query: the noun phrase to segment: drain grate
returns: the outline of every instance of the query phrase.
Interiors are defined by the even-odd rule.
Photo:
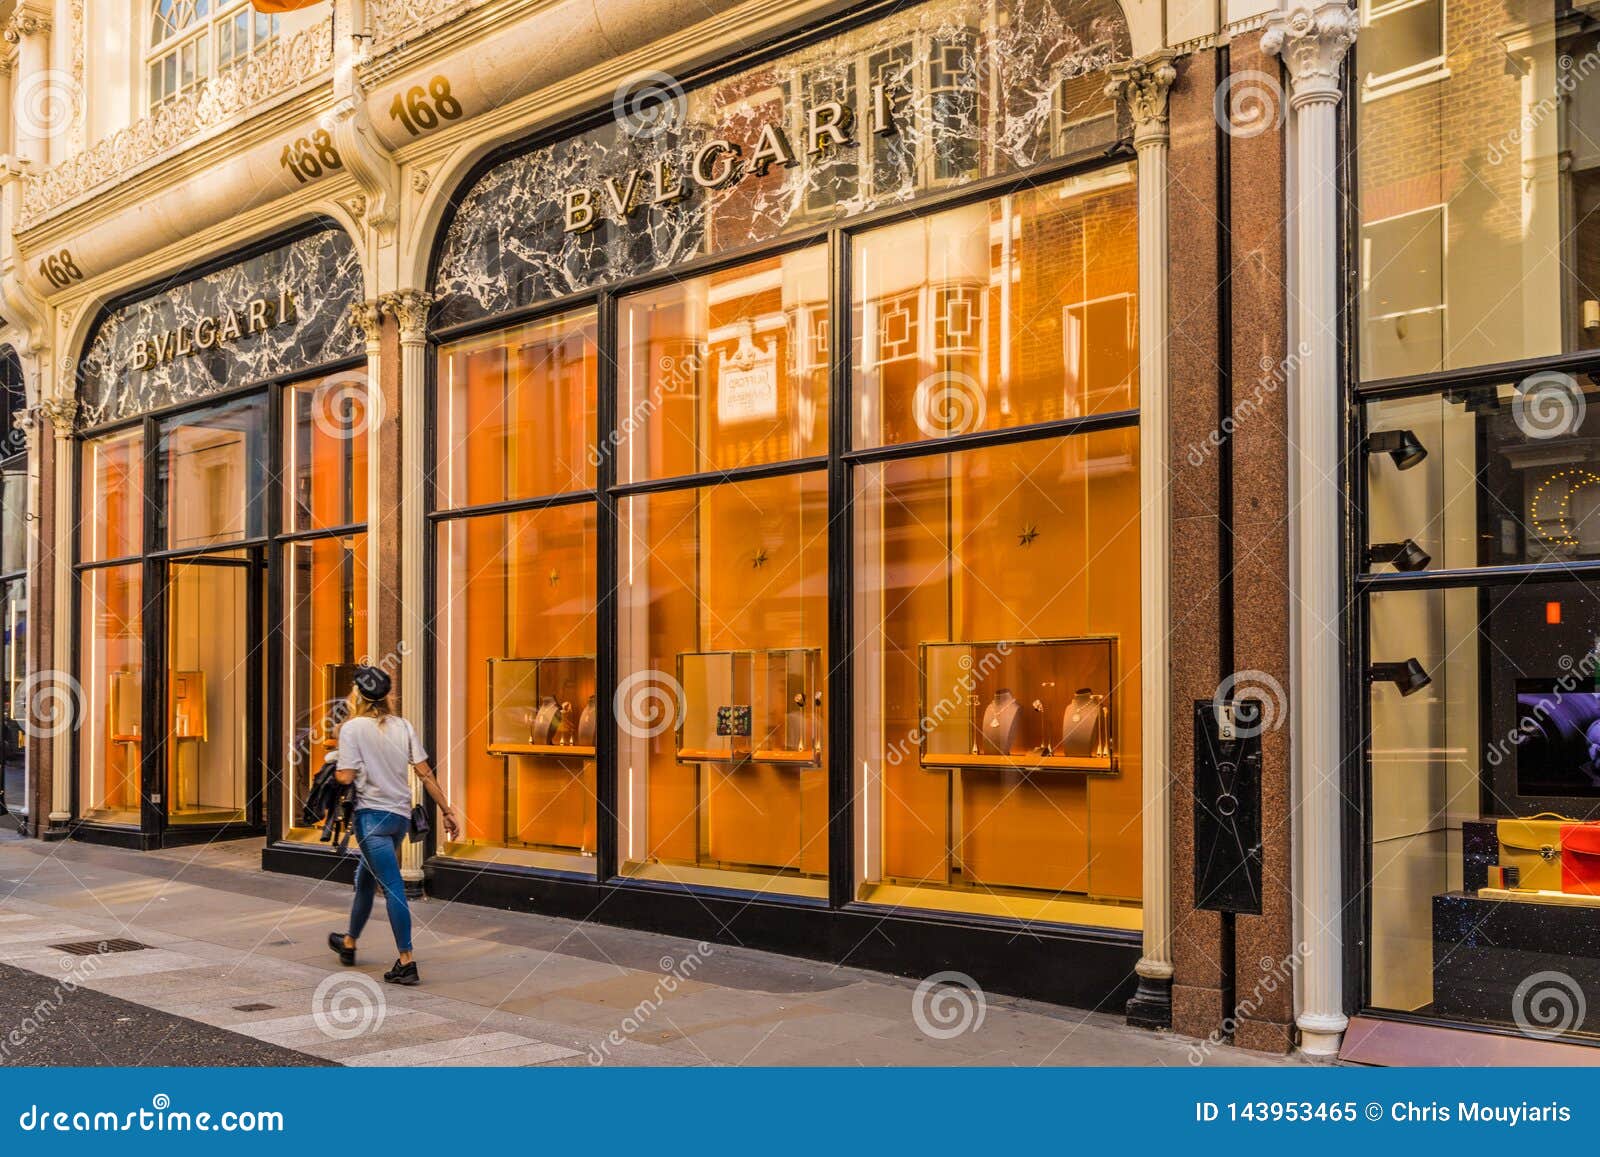
[[[75,956],[92,956],[146,950],[149,946],[134,940],[121,938],[102,940],[66,943],[50,945],[53,949]]]
[[[246,1012],[267,1011],[276,1007],[266,1003],[255,1002],[232,1006],[233,1011]]]

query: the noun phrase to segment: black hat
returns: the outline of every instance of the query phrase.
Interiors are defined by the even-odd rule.
[[[392,682],[388,674],[378,668],[364,665],[357,667],[353,676],[354,684],[364,698],[373,702],[381,701],[389,695],[392,687]]]

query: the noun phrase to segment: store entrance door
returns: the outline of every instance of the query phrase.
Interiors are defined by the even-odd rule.
[[[265,571],[258,548],[168,560],[165,565],[165,722],[162,799],[166,826],[261,825],[261,706],[264,686],[261,596]]]

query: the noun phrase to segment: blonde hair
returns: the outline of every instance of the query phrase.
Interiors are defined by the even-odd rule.
[[[368,699],[359,688],[353,688],[349,696],[350,718],[366,717],[375,719],[380,722],[393,715],[388,696],[376,700]]]

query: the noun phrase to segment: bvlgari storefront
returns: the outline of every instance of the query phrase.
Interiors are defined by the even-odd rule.
[[[623,922],[906,971],[950,960],[1004,963],[1009,990],[1092,1004],[1129,997],[1140,947],[1142,760],[1137,180],[1127,115],[1107,93],[1107,67],[1129,57],[1127,27],[1111,0],[932,0],[831,25],[683,83],[656,77],[595,116],[490,155],[461,185],[435,246],[433,274],[428,741],[467,830],[430,859],[431,890],[442,896]]]
[[[141,848],[246,833],[293,839],[310,773],[322,758],[327,702],[347,690],[350,667],[366,654],[366,410],[364,345],[350,318],[350,305],[363,299],[361,267],[347,233],[318,221],[246,253],[110,304],[91,331],[79,368],[74,674],[83,700],[75,747],[76,836]]]

